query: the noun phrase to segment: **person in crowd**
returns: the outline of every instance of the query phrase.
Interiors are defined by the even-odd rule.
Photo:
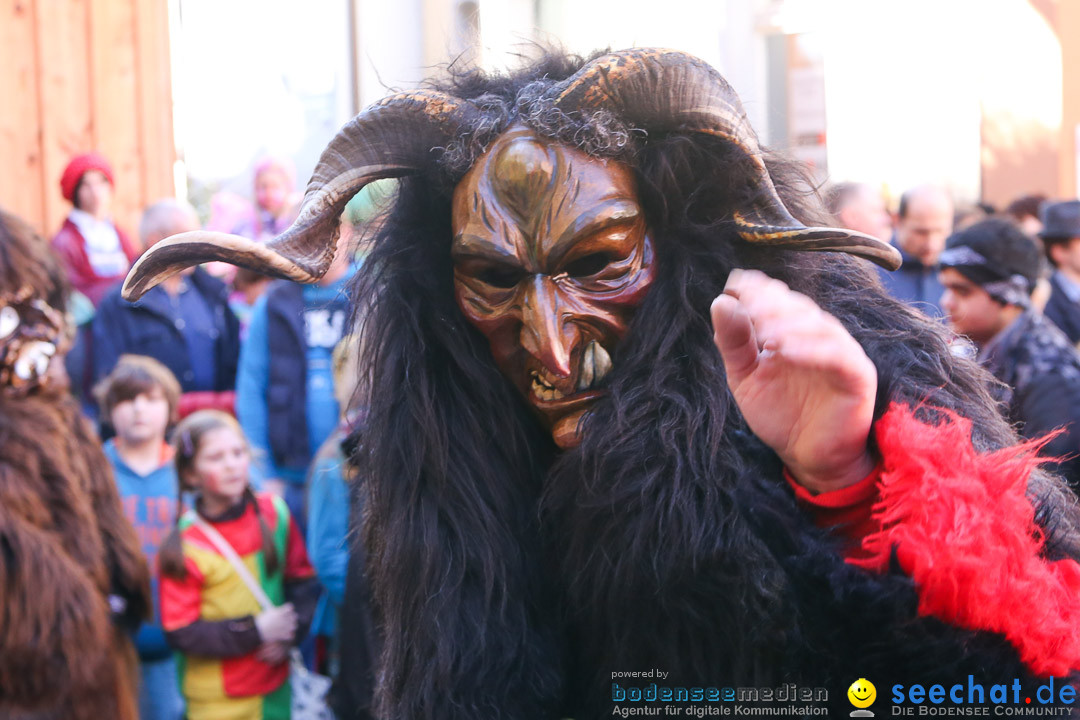
[[[1027,234],[1032,237],[1039,237],[1043,227],[1041,216],[1041,209],[1048,199],[1046,195],[1041,193],[1035,193],[1018,197],[1009,203],[1004,210],[1004,215],[1011,219]]]
[[[962,203],[956,205],[953,215],[952,232],[958,232],[967,228],[975,224],[994,216],[993,212],[988,210],[988,206],[982,203]]]
[[[1044,194],[1036,193],[1019,197],[1010,202],[1003,211],[1002,216],[1012,221],[1026,234],[1037,242],[1043,227],[1040,214],[1041,209],[1047,198]],[[1040,312],[1045,313],[1048,302],[1053,293],[1052,277],[1044,265],[1035,290],[1032,294],[1032,306]],[[962,229],[957,225],[956,230]]]
[[[314,623],[315,631],[325,640],[326,672],[334,678],[329,700],[336,715],[343,720],[367,720],[371,718],[374,670],[378,654],[378,640],[372,613],[370,591],[366,577],[364,548],[360,542],[349,542],[348,528],[355,525],[363,513],[364,495],[353,458],[356,431],[364,420],[364,392],[361,388],[360,356],[362,349],[360,335],[349,335],[338,344],[333,356],[335,389],[340,405],[344,410],[339,426],[316,455],[312,468],[308,491],[308,545],[313,565],[326,590]],[[347,628],[350,640],[347,645],[340,643],[339,628]],[[343,615],[342,608],[348,606],[348,612]]]
[[[237,268],[232,279],[229,300],[230,307],[239,320],[241,341],[246,340],[247,327],[256,302],[263,294],[269,286],[273,279],[272,277],[243,268]]]
[[[72,203],[72,209],[51,243],[63,263],[72,287],[87,296],[95,307],[99,305],[107,290],[122,279],[141,250],[112,220],[114,181],[113,168],[101,154],[90,152],[73,157],[64,170],[60,181],[61,191],[65,200]]]
[[[135,532],[125,516],[101,445],[68,392],[61,358],[68,339],[65,317],[68,283],[63,267],[46,242],[21,219],[0,210],[0,717],[13,720],[60,718],[67,720],[137,720],[136,656],[129,637],[149,612],[149,572]]]
[[[185,418],[174,430],[175,467],[182,489],[194,492],[194,508],[181,514],[159,553],[161,618],[168,642],[183,656],[179,683],[187,705],[187,720],[282,720],[290,717],[289,651],[305,636],[318,600],[319,588],[300,533],[283,500],[273,495],[255,494],[249,482],[250,451],[239,425],[230,414],[204,409]],[[264,609],[236,564],[246,568],[273,606]]]
[[[349,554],[347,539],[350,501],[348,488],[355,478],[355,471],[343,447],[362,416],[362,410],[353,402],[359,378],[357,357],[358,337],[350,335],[342,339],[335,348],[332,359],[335,395],[342,412],[338,425],[316,453],[309,473],[306,506],[308,517],[307,544],[312,563],[325,589],[313,626],[313,632],[323,645],[322,655],[328,659],[322,671],[336,676],[339,649],[337,639],[338,617],[344,594]]]
[[[1065,333],[1071,343],[1075,345],[1080,341],[1080,199],[1043,204],[1041,218],[1042,228],[1039,234],[1047,258],[1054,269],[1051,279],[1051,293],[1044,310],[1046,317]]]
[[[1007,418],[1028,438],[1040,438],[1061,429],[1041,447],[1042,454],[1062,460],[1057,467],[1075,491],[1080,487],[1080,355],[1061,331],[1031,307],[1031,296],[1040,273],[1041,257],[1039,247],[1014,224],[1004,219],[990,219],[953,235],[941,257],[941,283],[945,289],[940,302],[953,331],[970,339],[978,349],[978,361],[1009,389]]]
[[[79,402],[84,415],[93,420],[98,417],[98,410],[93,397],[94,373],[92,350],[93,334],[93,320],[96,314],[96,309],[87,297],[77,291],[72,291],[67,308],[73,332],[73,344],[64,359],[65,368],[69,377],[71,393]]]
[[[295,169],[291,161],[284,157],[268,156],[256,162],[254,169],[254,210],[234,228],[233,233],[259,241],[269,240],[287,229],[296,216],[298,197],[296,191]]]
[[[975,675],[1034,688],[1047,675],[1066,676],[1080,668],[1080,526],[1075,499],[1016,438],[986,390],[989,373],[948,351],[948,328],[886,295],[865,260],[895,269],[902,259],[895,248],[865,234],[829,227],[805,179],[792,165],[761,147],[730,85],[702,59],[669,49],[636,48],[581,58],[552,52],[509,75],[452,67],[453,77],[383,99],[345,125],[323,154],[294,227],[268,244],[196,234],[144,259],[125,287],[135,298],[166,273],[210,258],[315,283],[334,261],[333,231],[344,201],[376,177],[402,177],[396,201],[360,271],[353,297],[362,314],[368,414],[354,454],[366,493],[362,528],[381,635],[374,704],[376,717],[456,720],[483,716],[600,718],[625,713],[612,672],[661,667],[667,688],[723,682],[761,688],[881,676],[909,688]],[[828,713],[850,712],[844,693],[829,693]]]
[[[239,321],[230,308],[226,286],[199,267],[171,277],[138,301],[131,303],[122,298],[119,283],[107,294],[94,320],[93,331],[94,374],[97,379],[111,372],[121,355],[134,354],[152,357],[164,364],[176,377],[184,394],[181,400],[181,417],[196,409],[211,407],[232,411],[239,353]],[[140,224],[140,235],[146,247],[151,247],[169,235],[199,229],[199,221],[194,209],[185,202],[169,199],[152,204],[144,211]]]
[[[943,290],[938,281],[937,260],[952,230],[954,206],[949,194],[941,188],[931,185],[922,185],[910,189],[901,196],[898,211],[897,224],[892,243],[902,254],[902,266],[894,272],[879,271],[879,276],[887,291],[895,298],[910,303],[931,317],[940,317],[942,313],[938,303]]]
[[[340,410],[335,396],[331,363],[332,352],[345,333],[349,309],[344,287],[352,273],[352,224],[342,220],[338,252],[333,266],[316,285],[304,285],[284,280],[274,281],[253,309],[241,350],[236,385],[236,415],[262,463],[263,488],[282,494],[302,529],[307,527],[304,512],[304,486],[311,459],[337,426]]]
[[[826,193],[825,198],[827,210],[836,218],[838,226],[861,232],[887,242],[892,234],[892,220],[881,193],[866,183],[844,182],[832,186]]]
[[[156,557],[176,517],[178,488],[172,449],[165,441],[167,428],[176,421],[180,390],[179,384],[168,368],[153,358],[125,354],[114,368],[94,389],[102,415],[108,418],[116,435],[105,443],[104,451],[112,467],[125,515],[135,528],[151,570],[151,593],[154,600],[153,620],[141,626],[135,639],[140,665],[139,717],[143,720],[181,720],[184,707],[177,683],[177,670],[171,648],[166,641],[160,618]]]

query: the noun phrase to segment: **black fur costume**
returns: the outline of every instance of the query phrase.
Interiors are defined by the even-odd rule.
[[[973,674],[988,683],[1031,676],[1000,636],[960,630],[918,615],[912,581],[898,572],[880,577],[846,565],[833,543],[796,507],[776,456],[747,431],[732,400],[712,338],[707,309],[733,267],[757,268],[808,295],[843,322],[879,368],[878,416],[895,399],[955,409],[977,423],[976,446],[990,448],[1015,442],[986,393],[987,376],[972,363],[950,356],[942,328],[887,297],[863,260],[751,247],[738,241],[730,217],[743,189],[745,160],[712,138],[689,135],[633,139],[617,153],[635,167],[658,258],[658,278],[614,358],[608,396],[591,412],[581,448],[561,454],[493,363],[485,339],[465,321],[453,300],[450,249],[450,182],[403,179],[399,199],[359,277],[374,377],[361,461],[370,497],[364,534],[385,640],[377,701],[382,718],[582,718],[611,716],[612,672],[659,668],[671,673],[667,686],[827,687],[835,715],[852,710],[843,692],[859,676],[874,679],[882,696],[892,683],[952,684]],[[500,129],[512,122],[517,94],[571,75],[581,61],[552,57],[510,78],[466,74],[442,89],[462,98],[484,98],[504,111]],[[806,222],[815,210],[796,173],[774,158],[769,170],[789,210]],[[1075,556],[1073,521],[1064,518],[1066,498],[1050,484],[1039,490],[1044,518]],[[603,135],[569,126],[559,137],[586,139]]]
[[[733,268],[756,268],[800,291],[842,321],[879,370],[876,419],[896,403],[908,403],[925,422],[939,423],[943,407],[973,420],[972,443],[981,451],[1016,442],[987,391],[990,378],[972,362],[950,356],[944,329],[886,296],[866,262],[845,255],[797,252],[756,243],[777,225],[745,222],[767,202],[754,142],[669,121],[669,131],[637,127],[595,98],[617,97],[625,67],[644,68],[630,84],[655,82],[659,72],[685,82],[683,119],[720,97],[699,92],[691,77],[731,90],[698,60],[665,51],[640,50],[588,65],[592,84],[557,85],[583,67],[583,60],[553,55],[509,77],[462,71],[433,92],[405,92],[371,107],[338,134],[320,160],[295,226],[265,247],[210,232],[167,240],[144,255],[124,286],[129,299],[186,264],[217,258],[310,283],[326,269],[338,218],[347,199],[375,177],[402,177],[398,198],[357,278],[353,297],[362,312],[370,411],[356,458],[367,495],[363,534],[383,642],[374,713],[389,720],[507,718],[610,717],[613,672],[663,670],[667,687],[824,687],[835,716],[852,710],[843,693],[856,678],[870,678],[885,701],[893,684],[1009,683],[1014,678],[1035,687],[1012,642],[922,615],[914,582],[897,568],[877,575],[845,563],[838,541],[816,528],[783,479],[779,459],[747,430],[727,385],[707,311]],[[519,122],[546,136],[595,156],[615,158],[633,168],[656,255],[656,279],[613,357],[605,396],[585,415],[581,446],[561,453],[521,397],[496,367],[487,342],[454,303],[450,201],[454,186],[498,134]],[[1047,559],[1080,556],[1075,507],[1057,480],[1035,471],[1027,487],[1045,535]],[[797,169],[766,154],[765,163],[787,210],[804,222],[816,220],[816,199]],[[742,114],[720,98],[716,114],[726,120]],[[452,136],[432,128],[451,116]]]

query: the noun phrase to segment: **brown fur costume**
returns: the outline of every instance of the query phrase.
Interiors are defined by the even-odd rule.
[[[111,593],[128,601],[124,617],[142,618],[149,607],[148,570],[133,529],[124,516],[109,465],[98,441],[67,392],[58,382],[39,381],[17,388],[5,383],[0,389],[0,717],[26,719],[105,720],[135,718],[135,654],[125,632],[114,622],[107,597]],[[0,298],[12,298],[22,291],[54,308],[63,308],[67,283],[45,243],[21,220],[0,211]],[[18,342],[22,326],[2,343]]]

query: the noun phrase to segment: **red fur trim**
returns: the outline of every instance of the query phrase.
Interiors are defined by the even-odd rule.
[[[895,546],[901,566],[916,582],[920,614],[934,616],[960,627],[1002,633],[1017,650],[1025,664],[1037,675],[1063,675],[1080,667],[1080,565],[1072,559],[1050,562],[1039,556],[1044,540],[1034,521],[1034,509],[1025,492],[1029,475],[1044,459],[1035,456],[1041,442],[1035,441],[980,455],[971,444],[972,421],[941,410],[946,419],[939,425],[929,425],[915,419],[912,409],[894,404],[876,425],[876,434],[883,461],[880,502],[874,508],[883,529],[864,539],[864,548],[884,559]]]

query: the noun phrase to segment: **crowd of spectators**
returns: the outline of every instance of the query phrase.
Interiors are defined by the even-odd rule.
[[[900,198],[890,240],[904,260],[897,272],[877,271],[887,292],[931,317],[939,317],[955,332],[953,351],[973,357],[1001,383],[989,389],[1001,402],[1002,412],[1024,438],[1047,438],[1039,448],[1074,489],[1080,491],[1080,302],[1080,200],[1053,201],[1037,194],[1016,198],[1000,213],[988,205],[957,209],[950,194],[940,186],[926,184],[908,190]],[[854,229],[870,234],[876,226],[865,219],[878,217],[885,200],[866,185],[846,183],[832,187],[827,195],[830,210],[841,226],[845,221],[863,223]]]
[[[184,717],[185,692],[168,633],[160,621],[158,556],[168,535],[183,523],[185,506],[199,501],[179,478],[174,463],[177,423],[206,410],[234,415],[251,452],[250,485],[260,498],[281,495],[296,526],[309,534],[312,561],[324,588],[310,639],[300,644],[309,665],[327,672],[336,667],[337,609],[343,598],[349,554],[346,540],[349,506],[347,455],[341,448],[350,428],[363,417],[362,408],[351,405],[353,382],[342,383],[342,368],[354,368],[356,343],[344,341],[349,317],[347,284],[362,256],[352,228],[373,211],[368,192],[355,199],[343,214],[338,259],[319,284],[308,287],[213,263],[169,277],[134,303],[123,299],[120,288],[127,271],[142,251],[173,235],[204,229],[195,208],[183,200],[165,197],[142,210],[136,240],[113,222],[114,173],[107,159],[95,152],[75,156],[64,170],[60,190],[73,207],[52,242],[73,287],[72,315],[76,325],[75,342],[65,361],[73,392],[101,433],[128,519],[135,527],[153,571],[155,614],[135,638],[141,669],[140,717],[147,719]],[[252,204],[224,196],[207,226],[266,242],[288,227],[295,216],[298,201],[292,164],[280,158],[266,158],[255,164]]]
[[[372,213],[371,199],[363,194],[345,209],[335,263],[317,285],[303,286],[214,263],[170,277],[133,303],[121,298],[121,281],[140,252],[172,235],[203,229],[195,209],[182,200],[167,197],[144,208],[135,241],[112,221],[113,171],[105,157],[91,152],[74,157],[62,173],[61,192],[73,208],[51,242],[76,292],[71,307],[77,337],[66,361],[72,390],[99,428],[128,515],[152,564],[185,509],[184,488],[172,463],[177,441],[171,430],[183,418],[204,409],[233,415],[252,453],[251,487],[280,496],[292,521],[307,538],[311,563],[325,589],[311,628],[318,641],[305,646],[311,664],[332,672],[341,653],[357,652],[336,644],[340,607],[349,585],[358,586],[347,570],[363,560],[350,555],[346,540],[350,510],[357,511],[346,444],[364,414],[355,386],[359,339],[349,334],[348,282],[362,258],[354,229]],[[958,210],[946,189],[926,183],[899,196],[895,215],[889,212],[887,198],[867,183],[841,183],[828,188],[823,196],[838,225],[893,242],[904,260],[899,271],[879,275],[889,293],[948,325],[955,333],[954,351],[974,357],[994,375],[1003,413],[1026,438],[1057,432],[1042,448],[1075,489],[1080,477],[1080,353],[1080,200],[1052,201],[1037,195],[1018,198],[1001,213],[984,206]],[[295,173],[288,162],[270,157],[256,164],[252,205],[247,209],[232,196],[216,200],[208,227],[265,241],[286,229],[296,213]],[[157,614],[135,638],[143,672],[142,717],[177,719],[183,714],[183,696],[166,633]]]

